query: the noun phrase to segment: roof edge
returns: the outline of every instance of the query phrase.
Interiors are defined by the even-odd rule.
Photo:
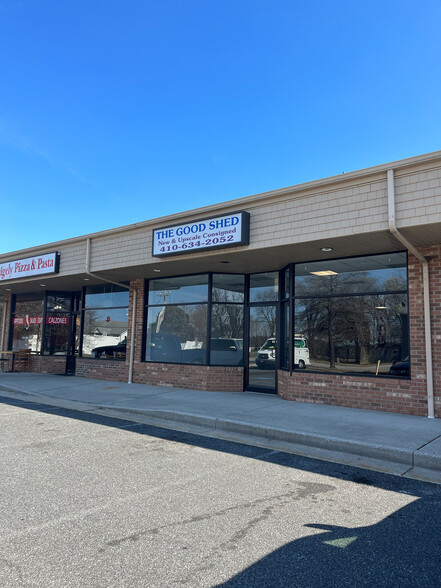
[[[441,164],[441,150],[366,168],[306,182],[282,188],[237,198],[226,201],[173,214],[88,234],[10,252],[0,254],[0,260],[8,260],[14,257],[39,253],[55,249],[59,247],[82,242],[88,239],[103,237],[116,234],[121,232],[135,230],[140,228],[162,226],[174,223],[179,219],[210,214],[211,211],[221,211],[230,207],[242,208],[248,204],[255,204],[279,196],[283,196],[329,185],[330,186],[356,178],[365,178],[392,169],[396,170],[432,161],[439,159]]]

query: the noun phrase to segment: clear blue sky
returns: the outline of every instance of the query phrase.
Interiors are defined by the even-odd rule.
[[[0,0],[0,253],[119,226],[441,149],[441,0],[311,0],[307,2],[296,0]]]

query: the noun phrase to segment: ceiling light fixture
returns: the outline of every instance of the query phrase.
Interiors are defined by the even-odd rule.
[[[321,251],[324,252],[329,252],[333,251],[333,248],[329,247],[321,247]]]
[[[385,306],[377,306],[374,308],[379,309],[387,309],[387,307]]]
[[[39,285],[42,287],[46,287],[46,284],[42,283]]]
[[[161,270],[156,268],[152,270],[154,271],[152,272],[159,273],[161,272]]]
[[[325,270],[321,271],[309,272],[311,274],[318,276],[325,276],[338,275],[338,273],[331,270]]]

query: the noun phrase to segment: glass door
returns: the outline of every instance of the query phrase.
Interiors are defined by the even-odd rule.
[[[250,307],[249,324],[249,354],[248,389],[256,389],[260,388],[264,391],[275,391],[276,384],[277,349],[276,326],[276,312],[277,308],[275,304],[254,306]]]
[[[68,349],[66,364],[66,375],[75,375],[76,363],[76,359],[79,355],[80,331],[81,318],[80,305],[81,292],[74,292],[72,298],[72,311],[70,319],[70,327]]]
[[[251,390],[266,392],[276,392],[276,378],[278,362],[277,337],[278,291],[278,272],[266,272],[251,275],[249,289],[248,339],[248,355],[247,388]]]

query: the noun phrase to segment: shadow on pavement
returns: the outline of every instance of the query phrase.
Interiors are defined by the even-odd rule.
[[[368,527],[350,528],[322,525],[311,523],[307,526],[323,532],[294,541],[283,546],[224,583],[218,584],[218,588],[252,587],[257,588],[269,587],[274,588],[350,587],[355,588],[360,586],[401,588],[428,587],[439,587],[441,583],[440,561],[441,555],[441,500],[435,502],[419,499],[390,515],[377,524]]]
[[[315,530],[314,534],[287,544],[258,561],[218,587],[226,588],[243,587],[263,588],[356,587],[360,586],[379,587],[441,587],[441,486],[358,468],[320,461],[282,452],[132,422],[93,414],[28,402],[12,398],[0,396],[0,401],[4,404],[115,428],[127,428],[135,435],[147,435],[162,439],[259,460],[347,481],[411,495],[414,501],[372,526],[356,528],[321,525],[311,521],[307,526]]]

